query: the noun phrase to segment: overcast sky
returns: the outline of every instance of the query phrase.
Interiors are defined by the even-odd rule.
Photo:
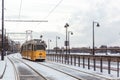
[[[9,22],[5,22],[5,27],[8,33],[9,32],[24,32],[27,30],[32,30],[34,34],[33,37],[34,38],[40,38],[38,37],[42,34],[44,37],[42,38],[46,40],[50,39],[52,40],[51,45],[52,47],[55,46],[55,40],[56,36],[60,36],[61,37],[59,41],[58,39],[58,45],[61,46],[59,47],[64,46],[65,34],[65,30],[64,26],[67,22],[70,25],[68,30],[73,32],[74,34],[70,36],[71,40],[71,46],[74,47],[87,47],[92,46],[92,22],[95,21],[99,22],[100,23],[100,27],[96,27],[95,25],[95,46],[105,45],[112,46],[119,46],[120,44],[120,0],[22,0],[21,8],[20,6],[21,0],[5,0],[5,19],[13,19],[40,20],[48,20],[48,22],[34,23],[23,23]],[[0,13],[1,15],[1,10]]]

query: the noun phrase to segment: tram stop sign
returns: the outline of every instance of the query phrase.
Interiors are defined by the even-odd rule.
[[[65,46],[69,46],[69,41],[65,41]]]

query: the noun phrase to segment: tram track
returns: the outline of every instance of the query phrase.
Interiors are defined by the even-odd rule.
[[[62,74],[66,75],[70,77],[73,77],[74,79],[75,80],[116,80],[114,79],[113,79],[105,77],[98,76],[94,74],[93,76],[91,72],[91,74],[86,72],[79,71],[76,69],[72,69],[74,68],[67,67],[63,65],[58,64],[58,65],[53,63],[47,62],[35,62],[22,59],[15,58],[21,61],[23,63],[39,71],[38,74],[40,72],[42,72],[42,73],[43,76],[46,76],[44,75],[43,74],[46,73],[47,75],[46,79],[47,78],[46,80],[59,80],[61,79],[56,79],[56,76],[59,76],[57,74],[53,77],[54,76],[49,76],[48,78],[48,74],[50,72],[51,71],[45,72],[43,72],[41,71],[45,71],[46,68],[46,67],[52,70],[54,70]],[[36,65],[37,63],[39,67],[40,68],[35,67]],[[44,68],[45,66],[45,69],[43,70],[40,70]],[[69,80],[74,80],[72,79],[66,79]],[[42,65],[44,67],[42,68],[41,67]]]
[[[65,66],[57,64],[50,63],[46,62],[47,63],[40,63],[40,62],[37,64],[44,65],[45,66],[53,69],[61,72],[68,75],[73,77],[79,80],[111,80],[111,78],[100,76],[90,73],[82,71],[72,68]],[[112,80],[114,80],[113,78]],[[74,72],[74,73],[73,74],[73,72]]]
[[[67,75],[72,77],[78,80],[87,80],[85,79],[76,77],[63,71],[59,70],[49,66],[45,65],[41,63],[38,63],[38,64],[48,67],[52,69],[60,72]]]
[[[37,62],[37,64],[47,67],[56,71],[69,76],[75,78],[77,80],[87,80],[85,79],[76,77],[71,75],[67,73],[53,68],[49,66],[47,66],[43,64]],[[21,61],[24,63],[24,61],[20,60]],[[29,65],[27,63],[24,64]],[[27,61],[26,59],[25,61]]]
[[[36,70],[27,64],[20,60],[16,58],[12,57],[13,58],[9,58],[9,59],[13,65],[14,66],[15,76],[17,76],[15,80],[48,80],[43,76]]]
[[[65,79],[65,80],[84,80],[84,79],[81,79],[73,76],[75,76],[70,75],[63,72],[53,69],[52,70],[54,70],[62,74],[67,75],[66,78],[69,76],[69,77],[72,77],[72,79]],[[47,80],[61,80],[61,79],[58,79],[56,78],[57,75],[53,77],[51,76],[51,77],[47,77]],[[28,60],[25,60],[26,63],[24,63],[28,65],[27,63],[29,63],[29,61]],[[47,68],[51,69],[50,67],[47,67]],[[24,62],[24,60],[23,61],[20,59],[22,62]],[[42,65],[42,66],[46,67],[46,66]],[[41,65],[37,63],[38,65]],[[36,63],[35,61],[34,63]],[[60,77],[60,76],[58,75]],[[28,62],[27,62],[28,61]],[[52,73],[51,73],[52,74]],[[48,76],[48,75],[47,75]]]
[[[13,61],[8,57],[7,57],[12,64],[13,66],[15,76],[15,80],[20,80],[18,73],[17,75],[17,70]]]

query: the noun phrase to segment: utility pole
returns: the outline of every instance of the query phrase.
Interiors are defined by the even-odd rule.
[[[2,0],[2,51],[1,56],[1,60],[4,60],[4,0]]]

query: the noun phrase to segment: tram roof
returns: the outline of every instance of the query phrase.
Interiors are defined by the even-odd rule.
[[[40,39],[33,39],[28,41],[27,41],[23,43],[23,45],[32,44],[37,45],[35,44],[41,45],[45,45],[46,43]]]

